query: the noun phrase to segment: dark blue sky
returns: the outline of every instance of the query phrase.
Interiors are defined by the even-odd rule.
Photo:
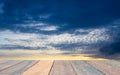
[[[28,45],[24,47],[19,45],[21,41],[22,43],[30,41],[31,38],[26,39],[20,38],[17,46],[16,45],[16,41],[14,45],[9,44],[10,41],[14,41],[16,40],[15,37],[20,36],[27,36],[25,35],[32,36],[29,34],[33,34],[39,36],[35,37],[32,38],[39,40],[38,39],[38,37],[40,37],[39,39],[46,39],[43,36],[47,36],[58,39],[56,38],[69,39],[66,41],[60,41],[54,44],[52,42],[46,45],[57,48],[56,47],[64,49],[64,47],[61,47],[62,44],[67,44],[65,48],[69,46],[73,45],[78,47],[82,47],[83,45],[88,46],[88,44],[90,45],[93,43],[89,43],[92,38],[97,39],[94,43],[95,44],[101,42],[110,43],[110,39],[115,40],[114,38],[119,38],[120,14],[120,1],[118,0],[0,0],[0,28],[1,32],[0,35],[5,37],[1,37],[0,41],[5,41],[3,40],[7,39],[6,43],[1,43],[1,48],[21,48],[29,48],[27,49],[32,48],[33,50],[33,46]],[[77,42],[76,42],[72,40],[70,39],[78,39]],[[80,41],[79,37],[83,39],[80,40],[86,40],[86,41]],[[91,36],[91,38],[85,38],[88,36]],[[37,49],[41,48],[37,45]],[[59,36],[63,36],[65,38],[63,38]],[[87,45],[85,45],[85,44],[87,40]],[[5,47],[3,46],[8,45]],[[11,36],[14,35],[14,37]],[[6,35],[8,34],[9,36]],[[109,42],[108,40],[109,37]]]
[[[37,21],[46,22],[52,24],[58,24],[56,25],[67,24],[63,26],[63,29],[68,30],[68,29],[79,28],[83,28],[94,27],[98,26],[99,27],[108,24],[113,21],[120,18],[120,11],[119,6],[120,8],[120,4],[119,0],[68,0],[70,1],[66,0],[5,0],[1,1],[2,6],[1,7],[1,11],[0,17],[1,28],[13,28],[16,26],[12,24],[14,24],[25,23],[23,22],[33,20]],[[47,18],[41,17],[40,19],[40,16],[44,16],[46,15],[50,16]]]

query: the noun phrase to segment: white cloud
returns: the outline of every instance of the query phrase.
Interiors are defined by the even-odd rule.
[[[38,27],[48,25],[46,23],[38,22],[30,22],[32,23],[22,24],[16,24],[16,26],[20,26],[25,28],[28,27]]]
[[[58,29],[58,26],[54,25],[46,24],[48,23],[36,22],[29,22],[31,23],[21,24],[14,24],[17,26],[24,27],[25,28],[30,27],[28,28],[33,28],[43,31],[54,31]]]
[[[51,45],[56,44],[54,45],[61,44],[73,44],[71,43],[75,44],[73,43],[89,44],[94,44],[100,41],[108,41],[110,39],[108,34],[106,33],[106,29],[102,28],[100,29],[95,29],[91,30],[88,34],[80,35],[82,34],[77,35],[68,33],[65,33],[57,35],[58,34],[47,35],[41,34],[27,33],[13,32],[9,30],[3,31],[0,32],[0,43],[1,47],[3,45],[15,45],[27,47],[41,47],[49,49],[56,49]]]
[[[25,40],[34,38],[38,36],[39,35],[28,33],[23,33],[17,32],[13,32],[9,30],[4,30],[6,31],[1,31],[0,34],[1,35],[3,36],[0,36],[0,38],[4,38],[12,40]]]
[[[0,6],[0,14],[4,13],[3,7],[4,5],[4,3],[1,3]]]
[[[105,32],[105,29],[95,29],[93,30],[87,34],[83,35],[80,34],[78,35],[66,33],[58,35],[54,35],[49,38],[49,41],[52,43],[58,44],[63,43],[69,44],[72,43],[82,43],[89,44],[96,43],[100,41],[105,41],[109,40],[109,34],[108,36]]]
[[[81,32],[79,33],[87,32],[87,33],[93,30],[91,29],[78,29],[74,31],[77,32]]]
[[[35,29],[39,29],[43,31],[53,31],[57,30],[58,27],[56,26],[44,26],[42,27],[38,27]]]

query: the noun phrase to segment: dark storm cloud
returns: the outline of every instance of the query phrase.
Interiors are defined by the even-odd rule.
[[[112,38],[111,42],[108,43],[103,45],[102,48],[101,46],[99,51],[104,54],[116,54],[120,53],[120,20],[118,21],[116,21],[118,22],[114,24],[117,26],[114,26],[111,28],[110,29],[108,32],[109,32],[109,34]]]

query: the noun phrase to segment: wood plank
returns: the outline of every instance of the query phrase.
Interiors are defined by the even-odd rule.
[[[28,60],[30,61],[26,60],[28,61],[24,61],[16,65],[10,67],[2,71],[0,71],[0,75],[21,75],[21,73],[23,73],[25,71],[35,63],[37,61]]]
[[[5,62],[10,60],[0,60],[0,64]]]
[[[50,75],[76,75],[76,74],[73,69],[71,65],[68,61],[55,61],[50,73]]]
[[[46,60],[48,61],[41,61],[36,64],[32,67],[23,73],[22,75],[48,75],[50,70],[53,63],[53,61]]]
[[[111,66],[104,63],[100,63],[100,61],[89,61],[90,65],[91,64],[95,67],[100,70],[106,75],[120,75],[120,69],[115,69]],[[112,63],[112,62],[111,61],[111,63]]]
[[[56,60],[53,64],[53,61],[38,61],[30,60],[24,61],[16,60],[18,61],[12,60],[0,60],[0,75],[119,75],[120,73],[120,68],[119,61],[113,60],[104,60],[99,61],[97,60],[92,61],[94,60],[84,61],[58,61]]]
[[[105,75],[99,71],[91,65],[88,63],[86,62],[88,61],[71,61],[71,63],[75,70],[77,74],[78,75]]]
[[[6,61],[2,61],[0,64],[0,71],[1,71],[8,68],[21,62],[23,61],[10,60]]]
[[[120,69],[120,61],[116,60],[102,60],[98,62],[101,63],[111,66],[113,69]]]

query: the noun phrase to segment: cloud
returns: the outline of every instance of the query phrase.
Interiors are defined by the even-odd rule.
[[[96,43],[100,41],[105,41],[109,40],[109,34],[108,36],[105,32],[105,29],[92,29],[94,30],[90,30],[92,31],[87,34],[81,35],[82,34],[77,35],[73,34],[65,33],[58,35],[54,35],[49,38],[49,41],[53,42],[53,40],[55,44],[61,44],[59,43],[63,44],[62,43],[68,44],[75,43],[80,43],[89,44]]]
[[[35,38],[37,35],[35,34],[25,33],[15,32],[8,30],[4,30],[6,31],[1,31],[0,34],[3,36],[0,36],[2,38],[6,38],[7,40],[7,38],[11,40],[23,40]]]
[[[76,30],[74,31],[76,32],[78,32],[82,33],[87,32],[87,33],[91,31],[93,29],[78,29]]]
[[[14,47],[17,48],[14,46],[23,47],[23,49],[27,48],[31,49],[29,48],[34,49],[48,49],[48,50],[52,49],[56,49],[57,48],[52,45],[56,45],[67,44],[65,45],[74,44],[84,44],[82,45],[89,44],[96,44],[101,41],[106,42],[110,40],[108,39],[110,39],[108,34],[106,33],[106,29],[102,28],[98,29],[93,29],[89,32],[87,33],[89,34],[77,34],[77,35],[73,33],[73,34],[68,33],[56,34],[47,35],[43,34],[28,33],[14,32],[9,30],[1,31],[0,34],[1,35],[0,38],[0,46],[2,49],[2,46]],[[64,48],[64,45],[63,46]]]
[[[43,31],[54,31],[58,29],[58,27],[56,26],[45,26],[43,27],[38,27],[35,29],[39,29]]]
[[[15,45],[22,46],[20,45],[24,46],[24,43],[26,46],[27,44],[25,44],[25,41],[27,41],[29,43],[30,40],[35,39],[37,39],[35,38],[39,35],[26,33],[13,32],[9,30],[4,30],[6,31],[1,31],[0,34],[1,35],[0,38],[0,45]],[[24,42],[21,41],[23,41],[24,39]]]
[[[33,21],[31,22],[30,22],[23,24],[14,24],[17,26],[26,28],[31,27],[31,28],[36,27],[44,26],[48,24],[40,22]]]
[[[56,31],[59,27],[56,25],[52,25],[47,23],[32,21],[34,22],[30,22],[21,24],[14,24],[18,27],[29,28],[38,30],[43,31]]]
[[[120,40],[119,39],[120,30],[118,27],[120,23],[119,19],[117,23],[115,20],[120,18],[120,9],[117,7],[120,7],[118,0],[112,0],[108,2],[108,1],[101,0],[103,1],[91,1],[87,3],[85,1],[79,0],[67,1],[67,0],[63,2],[59,2],[59,0],[56,0],[53,2],[49,0],[45,1],[41,0],[31,1],[33,0],[1,0],[0,7],[0,48],[2,49],[3,47],[10,48],[14,48],[42,49],[56,49],[55,45],[56,45],[63,48],[64,49],[67,47],[73,47],[75,50],[78,45],[81,49],[83,46],[87,46],[91,47],[91,45],[95,44],[95,45],[100,42],[103,44],[110,41],[110,42],[114,39]],[[114,20],[114,24],[108,24],[113,22]],[[112,40],[110,39],[113,38]]]

